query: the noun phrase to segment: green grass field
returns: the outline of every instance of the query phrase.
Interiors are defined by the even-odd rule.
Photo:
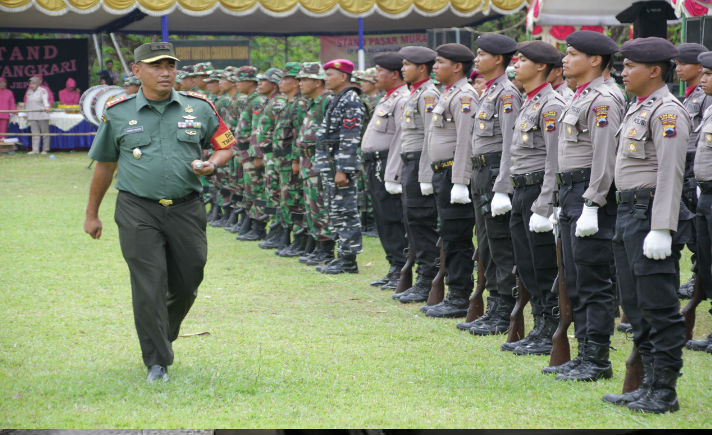
[[[358,275],[325,276],[297,262],[258,248],[254,242],[238,242],[225,230],[208,228],[209,252],[206,276],[194,306],[183,325],[182,334],[207,332],[211,335],[181,338],[175,342],[176,363],[169,368],[170,384],[147,386],[132,317],[128,271],[121,255],[113,215],[116,192],[112,187],[100,211],[105,229],[101,241],[91,240],[82,227],[91,174],[86,153],[58,153],[55,158],[20,155],[0,155],[0,312],[5,323],[0,328],[0,428],[282,428],[286,427],[591,428],[712,428],[712,355],[684,350],[684,375],[677,384],[682,409],[673,415],[642,415],[601,402],[602,394],[620,391],[631,342],[618,332],[613,339],[614,379],[593,383],[565,383],[540,374],[549,357],[519,357],[498,350],[504,337],[477,337],[455,330],[456,321],[425,318],[415,305],[404,305],[390,299],[390,294],[367,285],[387,271],[379,241],[366,237]],[[712,331],[708,300],[698,308],[697,338]],[[527,307],[527,329],[532,325]]]

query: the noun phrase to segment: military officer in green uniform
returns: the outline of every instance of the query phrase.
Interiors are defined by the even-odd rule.
[[[147,382],[168,381],[167,368],[173,361],[172,343],[178,336],[181,323],[195,300],[207,258],[206,215],[200,197],[201,185],[198,175],[208,176],[232,157],[235,139],[210,102],[198,94],[176,92],[173,88],[176,72],[176,59],[172,44],[165,42],[142,44],[135,51],[134,75],[141,80],[142,86],[136,96],[124,96],[109,103],[89,154],[97,163],[91,183],[84,230],[94,239],[100,238],[103,226],[97,211],[118,167],[116,187],[119,191],[115,211],[121,249],[130,271],[134,316],[144,363],[148,368]],[[211,148],[215,151],[208,161],[202,161],[203,150]]]

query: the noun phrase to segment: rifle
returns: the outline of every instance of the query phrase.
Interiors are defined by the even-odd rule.
[[[439,238],[436,244],[436,246],[440,248],[440,257],[438,261],[439,270],[433,280],[426,304],[429,305],[435,305],[441,302],[444,298],[444,281],[446,273],[446,264],[442,238]]]
[[[569,341],[567,335],[568,328],[572,322],[572,311],[571,302],[567,293],[565,271],[563,263],[562,250],[562,241],[559,229],[556,233],[556,250],[558,275],[554,283],[552,291],[558,287],[559,309],[559,322],[556,330],[552,337],[553,346],[550,356],[549,366],[557,366],[569,361],[571,358]]]
[[[626,393],[634,390],[638,388],[642,381],[642,371],[643,373],[642,360],[640,354],[637,348],[634,344],[630,354],[626,361],[626,372],[622,389],[622,393]]]
[[[507,338],[507,342],[513,342],[518,341],[524,338],[524,321],[523,310],[529,300],[530,296],[526,288],[521,281],[516,267],[515,265],[512,272],[515,276],[515,280],[516,284],[513,290],[513,295],[517,300],[513,309],[510,315],[510,324]]]
[[[471,322],[483,315],[484,311],[483,293],[486,285],[486,281],[484,271],[484,266],[479,254],[479,249],[477,249],[473,256],[473,261],[477,261],[477,285],[469,300],[470,302],[465,322]]]
[[[692,339],[696,318],[696,308],[705,298],[704,292],[699,275],[700,274],[696,274],[693,294],[690,300],[681,311],[685,321],[685,331],[686,341]]]
[[[413,272],[412,268],[415,262],[415,256],[414,251],[409,247],[407,247],[403,250],[407,257],[406,263],[404,265],[401,270],[399,279],[395,293],[401,293],[412,287]]]

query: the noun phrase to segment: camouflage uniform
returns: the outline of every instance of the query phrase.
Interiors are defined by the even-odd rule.
[[[365,108],[359,96],[357,88],[347,87],[332,99],[317,134],[317,144],[315,158],[315,170],[319,172],[325,195],[325,202],[329,217],[329,228],[338,238],[338,252],[340,257],[354,256],[362,251],[361,228],[357,205],[357,178],[361,167],[358,151]],[[346,173],[349,183],[341,188],[335,185],[334,178],[336,172]]]
[[[215,176],[215,183],[220,189],[222,200],[222,204],[231,203],[236,206],[239,199],[241,202],[241,194],[238,199],[238,193],[235,188],[236,182],[238,162],[235,156],[223,167],[218,169]],[[240,114],[237,108],[236,102],[238,94],[231,96],[226,93],[216,98],[215,107],[227,126],[232,132],[237,128]],[[227,68],[222,75],[226,80],[234,81],[234,71]]]

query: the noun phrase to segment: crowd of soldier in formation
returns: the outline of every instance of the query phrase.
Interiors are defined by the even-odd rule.
[[[456,326],[475,335],[507,334],[511,315],[524,290],[528,293],[535,325],[527,336],[505,342],[501,349],[519,355],[550,355],[560,312],[560,285],[570,302],[578,355],[569,361],[543,368],[559,380],[592,381],[613,376],[608,351],[620,305],[643,364],[640,386],[621,395],[607,394],[602,400],[644,412],[662,413],[679,410],[676,390],[685,342],[685,324],[678,299],[681,250],[686,244],[691,251],[699,287],[711,292],[712,112],[712,54],[703,45],[686,43],[676,47],[661,38],[638,38],[618,46],[611,38],[597,32],[577,31],[568,37],[566,54],[541,41],[519,43],[501,34],[480,35],[476,52],[461,44],[444,44],[435,49],[412,46],[374,56],[375,68],[359,73],[348,60],[338,59],[325,64],[288,62],[283,70],[272,68],[260,74],[251,66],[213,71],[208,63],[184,69],[179,76],[180,89],[205,91],[238,140],[235,155],[229,166],[204,182],[210,224],[238,234],[237,240],[260,241],[259,246],[331,274],[358,272],[356,255],[361,252],[361,232],[370,222],[371,208],[390,271],[371,285],[396,290],[392,298],[404,303],[429,301],[439,272],[446,272],[447,295],[440,302],[421,307],[429,317],[466,317],[471,307],[475,268],[480,268],[488,306],[482,316]],[[408,289],[397,288],[409,256],[416,265],[417,279]],[[624,59],[622,77],[627,96],[609,75],[616,52]],[[687,85],[682,103],[667,88],[674,69]],[[687,342],[688,349],[712,352],[712,336]]]

